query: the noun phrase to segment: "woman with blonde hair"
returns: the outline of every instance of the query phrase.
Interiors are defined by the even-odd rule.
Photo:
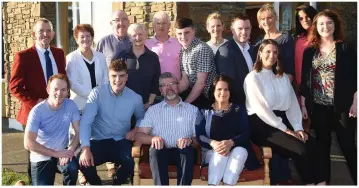
[[[224,23],[221,14],[218,12],[214,12],[207,17],[206,24],[206,28],[211,37],[209,41],[206,43],[212,48],[214,55],[215,55],[219,47],[227,41],[229,40],[223,38]]]

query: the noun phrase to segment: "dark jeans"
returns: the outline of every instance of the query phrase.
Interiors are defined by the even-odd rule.
[[[327,180],[328,176],[325,169],[325,164],[323,160],[324,155],[325,155],[323,151],[319,146],[314,138],[308,135],[308,139],[305,143],[294,137],[280,130],[269,125],[264,122],[255,114],[249,116],[249,122],[251,126],[251,138],[254,143],[260,146],[268,146],[272,148],[272,151],[286,158],[292,158],[295,162],[296,167],[302,179],[305,184],[315,183],[319,183]],[[286,116],[285,112],[276,113],[277,116],[282,118],[283,123],[289,127],[290,126]]]
[[[326,163],[324,171],[327,175],[329,177],[327,181],[330,182],[331,164],[330,157],[331,137],[331,133],[333,129],[336,134],[339,145],[346,159],[348,167],[350,171],[351,176],[355,184],[357,184],[357,148],[355,144],[355,137],[357,124],[356,123],[357,118],[349,118],[349,112],[338,113],[334,112],[334,108],[330,106],[326,106],[317,104],[314,104],[313,111],[311,116],[312,122],[312,126],[315,130],[316,138],[321,148],[323,148],[325,154],[322,160]]]
[[[58,163],[59,159],[52,157],[50,160],[38,162],[31,162],[32,185],[36,186],[39,185],[54,185],[55,177],[56,172],[59,172],[63,174],[63,185],[76,185],[76,183],[78,176],[78,170],[79,168],[77,159],[75,157],[69,162],[65,165],[61,167]]]
[[[170,164],[175,164],[177,168],[177,185],[191,185],[193,177],[194,157],[195,152],[193,147],[189,146],[183,149],[175,148],[164,148],[160,150],[153,148],[149,148],[150,164],[151,170],[155,185],[169,185],[168,166]]]
[[[126,139],[124,139],[117,141],[113,139],[105,139],[101,140],[90,140],[90,149],[94,159],[95,166],[87,167],[80,167],[80,169],[84,175],[87,181],[92,185],[102,185],[101,180],[97,173],[96,167],[106,162],[111,162],[122,165],[116,172],[113,183],[116,185],[120,185],[126,183],[127,183],[129,177],[133,174],[134,166],[134,161],[131,154],[132,148],[132,142]]]
[[[203,93],[198,97],[198,98],[194,100],[191,104],[195,106],[200,109],[209,109],[211,105],[209,99],[206,97],[205,97]],[[180,97],[181,97],[183,101],[187,98],[191,91],[191,89],[187,89],[187,90],[182,92],[180,95]]]

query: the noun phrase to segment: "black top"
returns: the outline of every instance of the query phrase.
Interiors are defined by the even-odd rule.
[[[95,70],[95,63],[89,64],[91,63],[88,63],[84,58],[84,61],[89,71],[91,79],[91,82],[92,88],[96,87],[96,83]]]
[[[128,69],[128,80],[126,86],[133,90],[142,97],[143,103],[147,103],[149,98],[150,94],[154,94],[159,95],[159,77],[161,72],[160,67],[159,59],[156,53],[155,53],[150,50],[145,46],[145,51],[138,59],[132,51],[132,47],[129,49],[123,51],[118,55],[115,56],[114,59],[118,59],[122,58],[125,59]],[[137,63],[138,60],[138,65]]]
[[[292,36],[289,35],[285,33],[284,33],[278,37],[275,39],[274,39],[279,45],[279,50],[280,56],[279,58],[281,62],[284,67],[284,72],[293,76],[294,76],[294,62],[295,48],[295,44]],[[257,55],[258,51],[260,45],[263,41],[264,40],[264,36],[263,36],[258,39],[257,40],[256,44],[254,45],[256,50],[255,49]]]
[[[217,74],[223,74],[227,76],[232,78],[232,85],[233,91],[231,91],[231,99],[233,103],[242,105],[245,104],[245,95],[243,86],[245,78],[249,72],[248,66],[244,57],[240,49],[233,38],[220,46],[215,56],[215,62]],[[255,64],[255,56],[256,56],[254,47],[250,45],[250,49],[248,51],[252,60]]]
[[[349,110],[353,102],[353,96],[357,89],[357,57],[356,50],[353,45],[341,42],[336,42],[336,64],[334,86],[334,107],[335,111],[340,113],[345,112]],[[302,81],[300,87],[300,91],[301,95],[305,97],[306,107],[310,113],[312,109],[313,98],[312,87],[312,65],[313,57],[316,51],[316,49],[312,47],[309,47],[304,50],[303,56],[302,69]]]

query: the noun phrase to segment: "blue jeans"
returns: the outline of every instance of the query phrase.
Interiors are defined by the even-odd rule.
[[[168,148],[164,147],[163,149],[159,150],[152,148],[149,149],[150,163],[151,170],[155,185],[169,185],[168,164],[175,164],[177,168],[177,185],[191,185],[193,177],[194,157],[195,149],[190,146],[183,149],[175,148]]]
[[[56,172],[63,174],[63,185],[76,185],[76,183],[78,176],[78,170],[79,168],[77,159],[74,156],[71,161],[66,164],[67,165],[61,166],[58,164],[59,160],[56,158],[52,157],[50,160],[38,162],[31,162],[31,167],[32,185],[36,186],[37,185],[54,185],[55,177]]]
[[[101,185],[102,183],[100,178],[97,173],[96,167],[106,162],[111,162],[122,165],[118,170],[117,169],[113,184],[118,185],[122,184],[127,183],[128,178],[133,174],[134,166],[134,161],[131,154],[132,148],[132,142],[126,139],[124,139],[117,141],[113,139],[104,139],[102,140],[90,140],[90,149],[94,159],[95,166],[85,167],[80,167],[80,169],[84,175],[88,183],[92,185]]]

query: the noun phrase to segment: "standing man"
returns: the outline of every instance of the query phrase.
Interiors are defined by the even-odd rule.
[[[127,35],[127,31],[129,24],[129,20],[127,14],[122,10],[118,10],[114,12],[113,11],[112,19],[110,23],[112,27],[112,31],[113,33],[108,35],[104,37],[99,41],[97,45],[96,50],[104,54],[106,59],[107,64],[108,66],[115,55],[118,54],[124,50],[130,48],[131,44]]]
[[[145,44],[147,47],[158,55],[161,68],[161,73],[170,72],[175,75],[178,80],[181,80],[181,74],[179,57],[181,46],[176,38],[169,37],[169,30],[171,26],[170,19],[167,13],[163,11],[158,11],[160,12],[155,13],[153,19],[153,27],[155,34],[153,38],[147,39]]]
[[[64,74],[57,74],[50,77],[48,81],[48,85],[46,89],[49,95],[49,97],[35,106],[30,112],[25,130],[24,143],[25,148],[31,152],[30,156],[32,177],[32,185],[36,186],[41,185],[54,185],[56,171],[58,171],[64,175],[63,185],[76,185],[76,181],[78,176],[78,162],[74,155],[74,153],[79,143],[79,131],[80,115],[76,105],[72,100],[68,99],[70,82]],[[71,123],[75,133],[72,143],[67,148],[69,141],[69,131],[70,123]]]
[[[190,103],[196,106],[201,109],[206,108],[210,106],[208,99],[208,93],[212,82],[216,74],[213,51],[207,44],[201,41],[197,38],[195,38],[195,30],[193,26],[193,21],[189,18],[181,18],[176,21],[175,25],[177,38],[182,47],[180,51],[180,62],[182,74],[182,78],[180,82],[180,91],[185,98],[184,102]]]
[[[89,95],[80,124],[80,141],[82,150],[80,157],[80,169],[84,175],[88,183],[92,185],[101,185],[101,179],[97,174],[96,167],[106,162],[111,162],[122,165],[116,172],[113,184],[118,185],[126,183],[129,176],[133,174],[134,166],[134,161],[131,155],[132,145],[137,128],[130,131],[131,125],[131,117],[134,115],[136,119],[136,126],[139,125],[144,115],[144,109],[141,96],[125,86],[127,81],[128,76],[126,63],[122,60],[113,60],[109,66],[109,84],[94,88]]]
[[[155,185],[169,185],[168,167],[169,163],[174,163],[177,167],[178,174],[177,181],[177,185],[191,185],[193,176],[194,154],[193,139],[195,139],[195,125],[198,109],[193,105],[183,102],[181,98],[178,96],[179,92],[178,80],[172,73],[166,72],[159,77],[160,90],[165,99],[161,102],[149,108],[136,134],[136,141],[145,144],[149,144],[152,146],[149,150],[151,170]]]
[[[239,14],[233,18],[231,25],[231,30],[234,38],[230,40],[221,46],[216,54],[215,59],[216,68],[218,74],[221,73],[232,78],[233,82],[232,84],[234,94],[230,96],[232,96],[233,103],[240,104],[245,104],[245,96],[243,86],[244,80],[247,74],[252,71],[253,64],[255,61],[256,54],[254,53],[254,49],[248,42],[251,32],[251,24],[248,16],[243,14]]]
[[[148,35],[147,30],[144,25],[135,23],[129,26],[128,31],[128,35],[132,44],[131,48],[123,51],[117,56],[113,59],[122,59],[125,61],[128,68],[128,80],[126,86],[134,91],[142,97],[143,102],[145,110],[146,110],[153,104],[157,94],[159,93],[158,88],[158,80],[160,73],[160,66],[159,59],[157,54],[148,49],[145,45],[145,41]]]
[[[36,43],[32,47],[19,52],[15,56],[10,78],[9,89],[12,95],[16,97],[22,104],[16,118],[16,119],[24,128],[27,122],[29,112],[34,106],[48,97],[48,94],[46,90],[46,86],[50,77],[54,74],[60,73],[65,74],[65,56],[63,50],[55,47],[50,47],[50,41],[54,38],[55,34],[52,23],[48,20],[44,18],[41,18],[34,23],[32,35]],[[30,151],[29,154],[29,164],[28,169],[29,177],[31,177],[30,162]]]

